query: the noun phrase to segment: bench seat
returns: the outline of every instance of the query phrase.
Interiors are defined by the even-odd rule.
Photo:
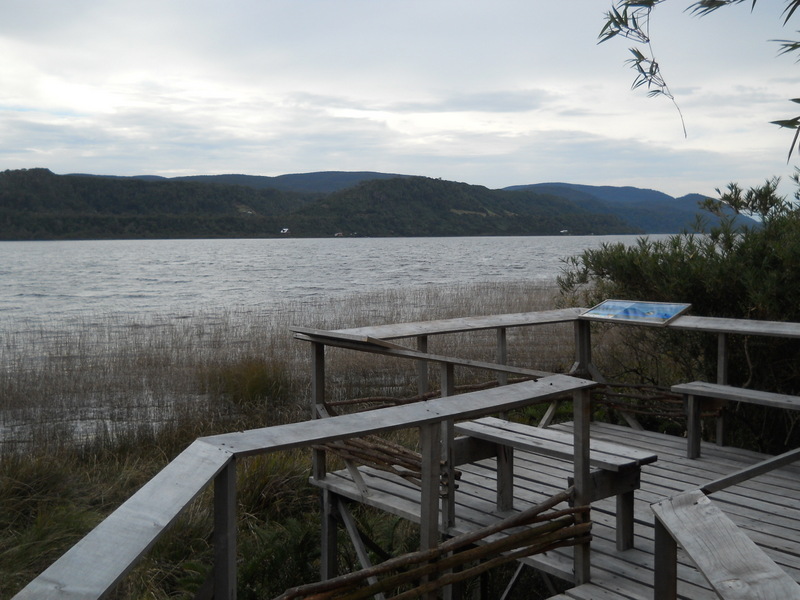
[[[574,455],[573,442],[573,435],[567,432],[515,423],[492,417],[487,417],[479,419],[455,424],[455,433],[509,446],[516,449],[572,461]],[[593,467],[613,471],[619,471],[651,463],[657,460],[657,455],[643,451],[597,440],[590,440],[590,463]]]
[[[513,449],[572,462],[574,458],[574,437],[571,433],[515,423],[492,417],[485,417],[480,419],[454,424],[455,435],[466,436],[456,442],[458,462],[470,460],[466,457],[481,457],[480,450],[464,450],[464,441],[476,441],[480,444],[491,444],[497,459],[497,510],[509,510],[513,508]],[[596,469],[592,473],[592,501],[612,496],[617,497],[617,548],[624,551],[633,547],[633,492],[640,487],[640,466],[657,461],[657,454],[597,440],[590,440],[590,465]]]

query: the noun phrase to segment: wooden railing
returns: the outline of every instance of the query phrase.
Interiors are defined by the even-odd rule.
[[[198,439],[91,532],[16,595],[14,600],[43,599],[89,599],[105,597],[130,572],[141,558],[203,491],[214,485],[214,571],[205,592],[217,599],[236,598],[236,463],[249,456],[317,445],[338,440],[412,427],[420,430],[428,487],[428,535],[433,535],[437,509],[439,476],[431,471],[439,466],[441,431],[452,431],[452,420],[472,418],[509,410],[535,402],[574,394],[576,427],[575,489],[579,499],[588,497],[588,391],[591,381],[506,365],[506,328],[569,322],[575,323],[575,361],[571,373],[585,377],[599,377],[592,363],[590,322],[580,318],[581,309],[470,318],[329,332],[296,329],[297,337],[313,342],[312,398],[315,420]],[[513,386],[520,391],[518,396],[488,390],[425,402],[423,411],[414,404],[324,419],[325,379],[324,346],[331,345],[417,360],[421,391],[427,391],[427,370],[429,362],[438,362],[442,368],[442,396],[453,395],[453,366],[479,367],[497,372],[501,383],[508,372],[543,378]],[[800,324],[683,316],[666,325],[670,329],[716,333],[719,339],[718,383],[727,383],[727,336],[731,334],[800,338]],[[497,361],[493,363],[433,355],[427,352],[428,335],[487,329],[497,330]],[[576,571],[588,579],[588,549],[576,551]],[[387,340],[406,337],[417,338],[416,351]],[[324,466],[315,462],[315,476],[324,477]]]
[[[423,506],[428,505],[428,515],[422,517],[430,532],[438,531],[439,499],[440,436],[444,423],[515,409],[536,402],[574,395],[577,414],[588,416],[588,390],[594,382],[561,375],[534,381],[415,404],[198,439],[96,528],[15,596],[15,600],[42,599],[85,599],[101,598],[108,594],[199,494],[214,484],[214,569],[208,592],[216,599],[236,598],[236,462],[249,456],[312,446],[338,440],[409,428],[418,428],[422,442]],[[588,489],[588,462],[579,462],[575,472],[576,502],[581,505],[578,488]]]

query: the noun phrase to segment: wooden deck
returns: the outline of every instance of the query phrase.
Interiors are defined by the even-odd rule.
[[[592,582],[569,590],[556,598],[604,600],[612,598],[649,599],[653,598],[653,515],[650,504],[757,462],[766,457],[752,452],[703,443],[702,458],[686,459],[686,439],[600,423],[592,423],[592,439],[624,444],[658,454],[657,462],[642,467],[641,489],[635,493],[635,548],[620,552],[615,549],[615,500],[611,498],[593,503]],[[800,582],[800,466],[788,466],[712,495],[712,500],[757,544],[794,579]],[[418,522],[420,495],[419,489],[384,472],[362,468],[371,494],[362,496],[346,471],[328,473],[323,486],[345,497]],[[474,530],[498,519],[495,504],[495,459],[487,459],[474,464],[459,466],[462,476],[456,496],[456,526],[446,533],[453,535]],[[514,510],[523,509],[566,487],[566,479],[572,472],[572,463],[518,452],[514,462]],[[694,600],[716,597],[701,574],[679,552],[678,585],[679,598]],[[566,581],[572,581],[571,549],[564,549],[525,559],[525,563]],[[554,426],[570,432],[570,424]]]

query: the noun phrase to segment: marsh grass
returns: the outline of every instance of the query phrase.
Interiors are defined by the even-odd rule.
[[[190,317],[98,318],[75,327],[59,324],[5,337],[0,353],[0,598],[9,598],[139,488],[197,437],[306,419],[309,415],[310,347],[293,339],[289,327],[295,325],[332,329],[398,322],[549,309],[554,307],[556,288],[521,282],[404,289],[266,307],[261,312],[234,308],[221,314],[199,313]],[[318,496],[307,482],[310,467],[309,454],[300,451],[247,459],[239,466],[240,598],[268,597],[318,576]],[[206,493],[182,517],[116,591],[116,598],[191,597],[208,574],[210,558],[211,507]],[[414,363],[329,348],[327,355],[328,395],[333,399],[380,395],[413,396],[416,392]],[[572,359],[572,330],[570,325],[509,329],[509,362],[552,371],[566,370]],[[496,341],[493,332],[431,337],[430,351],[492,361]],[[415,543],[416,529],[367,512],[362,519],[389,552],[401,552]],[[492,378],[486,374],[458,369],[459,384]],[[434,385],[439,374],[431,368]]]

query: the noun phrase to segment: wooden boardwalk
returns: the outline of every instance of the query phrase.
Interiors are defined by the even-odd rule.
[[[615,547],[615,498],[594,502],[592,514],[593,525],[591,583],[573,588],[556,598],[604,600],[612,598],[653,599],[654,519],[650,504],[705,483],[762,460],[764,456],[753,452],[703,443],[701,459],[686,459],[686,439],[600,423],[592,423],[592,438],[626,445],[659,454],[657,462],[642,467],[641,489],[635,493],[635,548],[620,552]],[[800,582],[800,465],[784,467],[712,495],[712,500],[793,579]],[[419,489],[387,473],[361,467],[371,491],[367,496],[361,495],[346,471],[327,474],[322,486],[345,497],[418,522],[420,495]],[[456,495],[456,525],[446,534],[455,535],[474,530],[496,521],[499,515],[495,509],[496,472],[494,459],[486,459],[477,463],[459,466],[462,475]],[[567,477],[572,474],[572,463],[517,451],[514,461],[514,509],[522,510],[565,488]],[[679,598],[694,600],[717,597],[701,574],[679,552],[678,581]],[[526,564],[566,581],[572,581],[571,549],[563,549],[524,559]],[[569,423],[553,427],[571,432]]]

